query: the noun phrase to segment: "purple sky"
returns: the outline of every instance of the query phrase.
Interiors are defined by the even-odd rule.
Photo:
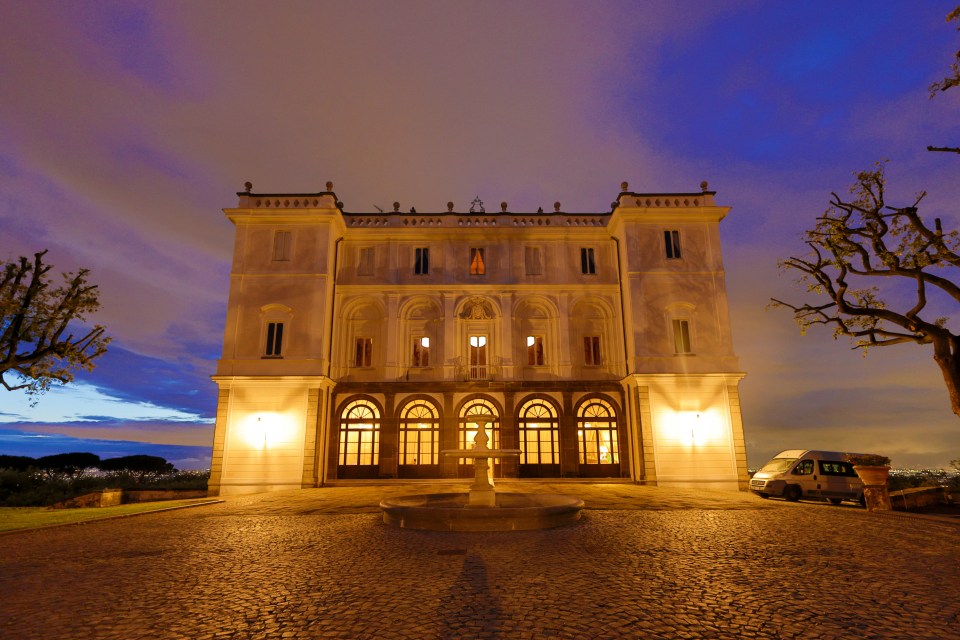
[[[0,453],[39,455],[51,452],[18,433],[62,434],[63,449],[101,451],[100,440],[143,442],[141,453],[165,444],[164,455],[184,468],[203,467],[209,458],[216,390],[209,378],[220,352],[233,231],[219,209],[233,205],[245,179],[265,192],[318,191],[330,179],[348,211],[370,211],[398,200],[405,209],[444,210],[449,199],[463,210],[477,194],[488,204],[507,200],[514,211],[533,211],[559,200],[566,211],[606,211],[625,179],[633,191],[693,191],[707,179],[719,202],[734,208],[721,227],[736,349],[747,377],[741,386],[750,466],[787,447],[878,451],[892,456],[895,466],[943,466],[960,455],[960,431],[929,348],[906,345],[860,355],[822,330],[801,337],[788,312],[764,309],[770,296],[799,299],[790,275],[778,272],[777,259],[802,250],[801,234],[825,208],[831,191],[845,192],[856,172],[888,158],[891,200],[906,205],[920,189],[930,192],[920,212],[957,228],[960,156],[927,153],[925,146],[960,144],[960,88],[928,100],[927,85],[945,76],[959,36],[943,19],[956,1],[902,2],[471,2],[229,3],[211,2],[0,2],[0,260],[46,248],[57,271],[89,267],[102,292],[101,321],[115,339],[107,356],[76,387],[50,392],[32,409],[20,395],[0,392]]]

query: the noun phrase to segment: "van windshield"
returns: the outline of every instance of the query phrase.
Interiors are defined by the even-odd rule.
[[[775,458],[763,466],[760,470],[760,472],[773,473],[781,473],[786,471],[798,458]]]

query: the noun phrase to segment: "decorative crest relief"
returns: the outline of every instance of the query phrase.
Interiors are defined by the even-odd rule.
[[[461,318],[469,320],[484,320],[493,319],[493,314],[489,303],[480,297],[474,297],[465,305]]]
[[[469,211],[471,213],[485,213],[484,205],[481,199],[477,196],[471,203]]]

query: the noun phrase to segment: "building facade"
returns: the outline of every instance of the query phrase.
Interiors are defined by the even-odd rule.
[[[219,393],[210,483],[212,495],[317,486],[340,480],[467,477],[470,467],[440,451],[469,447],[477,430],[476,416],[490,416],[490,447],[521,449],[521,456],[494,464],[495,476],[529,478],[620,478],[648,484],[744,489],[748,480],[738,387],[743,376],[733,351],[718,227],[730,207],[717,206],[705,182],[695,193],[633,193],[625,182],[608,212],[567,214],[557,202],[552,212],[513,213],[505,202],[493,213],[475,199],[468,212],[408,212],[350,213],[338,200],[330,182],[322,193],[257,194],[248,183],[236,207],[223,210],[236,229],[223,354],[214,377]]]

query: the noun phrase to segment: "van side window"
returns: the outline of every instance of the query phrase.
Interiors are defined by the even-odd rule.
[[[851,464],[846,462],[830,461],[819,461],[820,471],[822,475],[849,477],[856,477],[856,473],[853,469]]]
[[[798,464],[797,466],[792,472],[793,475],[808,475],[813,473],[814,467],[813,460],[805,460]]]

